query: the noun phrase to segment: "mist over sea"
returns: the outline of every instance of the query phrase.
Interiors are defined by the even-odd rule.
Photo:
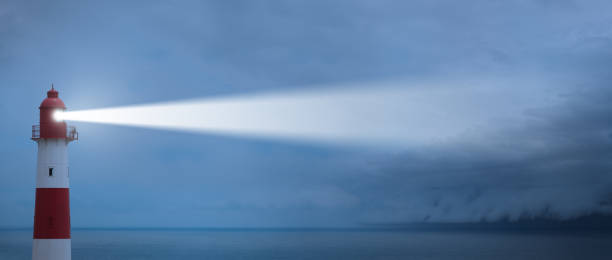
[[[550,231],[542,230],[522,231],[500,230],[432,230],[348,229],[182,229],[178,230],[162,229],[122,229],[113,230],[91,229],[76,229],[72,235],[72,258],[77,260],[122,259],[298,259],[497,259],[608,259],[612,252],[612,233],[594,230],[586,231],[582,230]],[[31,230],[0,230],[0,259],[6,260],[17,259],[31,259]]]

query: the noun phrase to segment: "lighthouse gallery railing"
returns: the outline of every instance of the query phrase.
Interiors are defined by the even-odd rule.
[[[73,126],[67,126],[66,139],[70,141],[78,140],[78,133],[75,127]],[[31,139],[34,140],[39,140],[40,138],[40,125],[33,125],[32,128],[32,135]]]

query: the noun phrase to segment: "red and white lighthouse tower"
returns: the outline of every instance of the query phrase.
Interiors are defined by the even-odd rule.
[[[74,140],[78,140],[78,134],[74,127],[68,127],[65,122],[54,120],[54,112],[66,110],[62,100],[58,98],[58,93],[53,87],[47,93],[47,98],[40,104],[40,125],[34,125],[32,131],[32,140],[36,141],[38,145],[36,183],[36,190],[32,258],[36,260],[71,260],[71,243],[69,197],[69,172],[67,150],[68,143]]]

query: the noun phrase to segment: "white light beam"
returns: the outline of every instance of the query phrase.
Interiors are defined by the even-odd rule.
[[[526,99],[519,94],[498,89],[492,90],[480,84],[453,88],[431,85],[419,87],[396,84],[388,84],[367,88],[345,88],[326,90],[251,95],[139,105],[75,111],[58,112],[57,119],[64,120],[199,132],[277,138],[301,139],[315,141],[402,146],[444,141],[469,133],[477,132],[493,120],[507,116],[511,117],[521,113]]]

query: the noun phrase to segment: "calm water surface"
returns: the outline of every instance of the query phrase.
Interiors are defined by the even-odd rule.
[[[396,231],[374,230],[169,230],[74,230],[72,235],[73,259],[219,259],[422,259],[612,259],[612,237],[611,233],[589,232],[530,232],[492,231],[488,232],[476,231]],[[0,232],[0,259],[31,259],[31,230],[5,230]]]

